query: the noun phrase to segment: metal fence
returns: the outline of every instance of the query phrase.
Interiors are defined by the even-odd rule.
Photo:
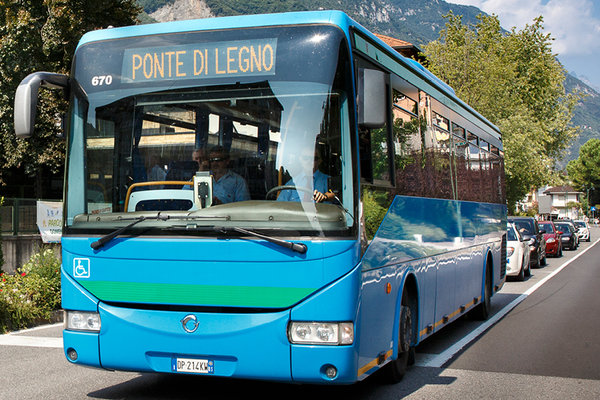
[[[34,234],[39,232],[36,222],[37,220],[37,199],[11,198],[4,198],[4,202],[0,208],[1,226],[1,232],[5,235]],[[56,200],[48,200],[51,201],[58,201]]]

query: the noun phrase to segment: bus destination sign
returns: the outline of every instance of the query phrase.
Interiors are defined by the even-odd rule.
[[[265,39],[179,45],[177,46],[125,49],[122,67],[122,79],[124,83],[128,83],[171,80],[213,78],[234,76],[275,75],[277,42],[276,38]]]

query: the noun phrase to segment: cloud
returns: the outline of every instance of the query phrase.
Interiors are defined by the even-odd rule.
[[[489,14],[497,14],[504,29],[515,27],[520,30],[527,24],[531,24],[536,17],[543,15],[545,32],[555,39],[553,43],[553,51],[563,57],[574,55],[587,55],[596,53],[600,51],[600,19],[594,16],[594,0],[531,0],[527,1],[519,0],[448,0],[451,3],[476,6]]]

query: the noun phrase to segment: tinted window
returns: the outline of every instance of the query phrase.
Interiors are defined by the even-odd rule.
[[[553,225],[551,224],[540,223],[540,228],[546,231],[546,233],[553,233],[554,231]]]
[[[528,234],[532,235],[535,234],[534,227],[532,221],[524,220],[517,220],[513,222],[518,231],[524,234]]]
[[[519,240],[516,235],[513,228],[512,227],[508,227],[507,230],[507,240],[510,241],[517,241]]]
[[[570,228],[569,224],[563,223],[554,224],[556,225],[557,229],[561,231],[564,233],[568,233],[570,232]]]

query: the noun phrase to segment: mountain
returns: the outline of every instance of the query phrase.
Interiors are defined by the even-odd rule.
[[[410,42],[417,45],[422,45],[438,38],[440,29],[445,25],[443,17],[451,11],[458,15],[463,15],[463,21],[469,23],[476,23],[476,16],[483,12],[476,7],[451,4],[441,0],[313,0],[309,2],[303,0],[137,0],[149,16],[158,21],[178,19],[202,18],[218,16],[252,14],[329,9],[335,9],[344,11],[358,22],[373,31],[384,35],[396,37]]]
[[[442,0],[315,0],[309,1],[302,0],[137,0],[144,10],[142,18],[144,22],[213,17],[220,16],[328,9],[342,10],[367,28],[376,33],[394,37],[421,46],[439,38],[439,33],[446,23],[443,16],[451,12],[457,15],[462,15],[463,23],[477,23],[477,15],[486,13],[475,7],[450,4]],[[600,138],[600,93],[595,89],[573,75],[568,74],[565,85],[568,92],[578,90],[587,95],[576,109],[572,124],[581,127],[581,134],[567,151],[563,160],[559,162],[559,167],[564,167],[568,161],[578,157],[579,149],[590,138]]]
[[[574,141],[568,150],[564,160],[559,164],[564,167],[568,161],[578,158],[580,147],[592,138],[596,138],[600,139],[600,94],[595,89],[569,74],[566,79],[565,86],[568,92],[572,92],[577,90],[583,93],[585,97],[582,101],[576,108],[572,122],[581,128],[579,137]]]

